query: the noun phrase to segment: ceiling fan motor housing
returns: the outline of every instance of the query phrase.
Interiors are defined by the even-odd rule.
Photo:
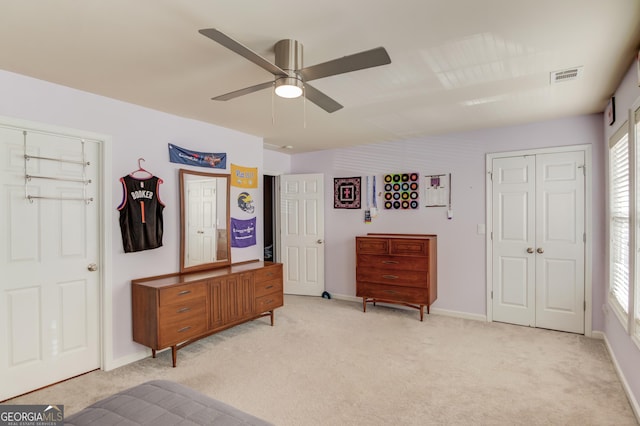
[[[303,68],[303,45],[295,40],[285,39],[277,42],[274,47],[275,55],[275,64],[280,68],[288,73],[292,78],[301,79],[297,72],[297,71]]]

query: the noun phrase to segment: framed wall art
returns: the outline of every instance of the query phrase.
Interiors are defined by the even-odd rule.
[[[361,177],[348,177],[346,178],[334,178],[334,208],[339,209],[361,209]]]

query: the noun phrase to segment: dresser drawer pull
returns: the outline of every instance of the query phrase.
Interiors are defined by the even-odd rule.
[[[184,327],[178,330],[178,333],[181,333],[186,331],[190,329],[191,327],[192,326],[187,326],[185,327]]]
[[[183,290],[179,292],[178,295],[185,295],[191,293],[191,290]]]
[[[273,303],[274,300],[272,299],[270,299],[266,301],[263,303],[266,305]]]
[[[397,294],[397,292],[392,290],[385,290],[385,293],[392,294]]]
[[[400,277],[393,275],[383,275],[383,278],[387,279],[394,280]]]
[[[399,264],[399,262],[397,261],[382,261],[383,264]]]
[[[269,289],[273,288],[273,285],[268,285],[270,286],[265,287],[265,289]]]
[[[177,309],[177,313],[182,313],[187,312],[191,310],[192,309],[188,307],[184,307],[182,308],[178,310]]]

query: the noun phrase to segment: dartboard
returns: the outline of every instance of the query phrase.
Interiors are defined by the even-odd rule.
[[[384,208],[393,210],[408,209],[417,209],[419,206],[418,196],[419,197],[419,173],[403,173],[401,174],[388,174],[384,176]]]

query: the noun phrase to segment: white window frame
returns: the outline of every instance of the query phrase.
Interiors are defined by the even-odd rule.
[[[635,262],[630,257],[632,241],[631,212],[632,193],[631,189],[634,174],[632,166],[632,159],[629,140],[629,125],[626,121],[609,139],[609,254],[609,279],[608,300],[611,308],[621,322],[625,330],[629,331],[629,304],[620,299],[622,292],[628,300],[628,295],[633,279],[632,266]],[[626,193],[626,200],[616,207],[615,199]],[[624,240],[616,244],[615,235],[620,235]],[[615,177],[626,168],[626,172],[621,179]]]

